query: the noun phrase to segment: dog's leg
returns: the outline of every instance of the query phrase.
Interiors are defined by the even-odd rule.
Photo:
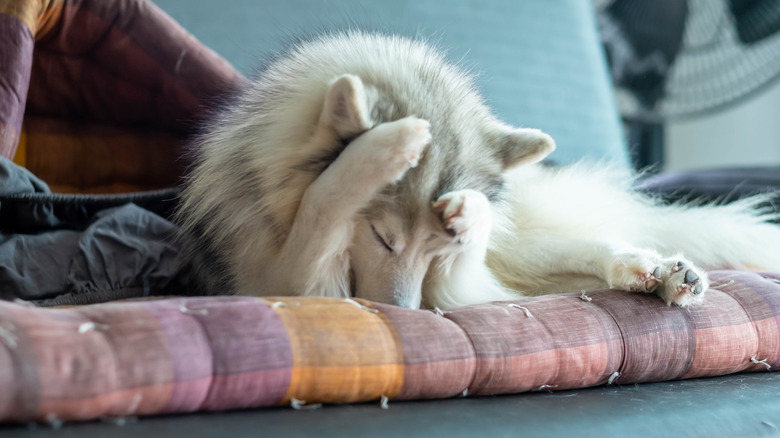
[[[543,293],[545,286],[558,289],[550,292],[576,291],[579,284],[588,284],[581,275],[596,276],[603,286],[630,292],[651,293],[657,294],[669,304],[684,306],[700,302],[709,285],[706,273],[691,262],[679,256],[664,258],[654,251],[636,248],[627,245],[601,241],[582,239],[550,239],[528,240],[522,243],[517,241],[523,246],[516,251],[531,249],[533,254],[516,257],[517,270],[526,270],[538,278]]]
[[[433,205],[434,211],[440,219],[445,230],[452,238],[451,245],[457,248],[452,254],[441,259],[433,268],[426,279],[425,290],[425,304],[429,307],[449,308],[488,301],[511,300],[518,297],[502,287],[492,274],[485,264],[486,251],[492,225],[492,211],[490,203],[483,193],[473,190],[459,190],[445,193]]]
[[[272,280],[271,286],[275,293],[294,295],[323,296],[349,296],[349,263],[347,250],[352,238],[355,216],[383,187],[401,178],[409,168],[415,166],[424,149],[431,141],[428,122],[414,117],[409,117],[380,125],[363,134],[349,144],[335,161],[308,187],[303,196],[289,234],[271,272]]]
[[[705,272],[697,267],[691,262],[679,256],[668,258],[663,258],[653,251],[643,250],[632,248],[625,248],[613,252],[607,262],[605,279],[610,287],[633,292],[656,293],[669,304],[673,303],[682,306],[698,303],[703,299],[703,293],[709,286],[709,281]]]

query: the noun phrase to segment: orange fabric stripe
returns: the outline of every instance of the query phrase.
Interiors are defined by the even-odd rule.
[[[19,166],[26,167],[26,135],[23,124],[16,151],[13,157],[13,162]]]
[[[15,126],[8,125],[2,120],[0,120],[0,156],[3,156],[9,159],[13,158],[12,154],[15,155],[16,153],[13,148],[14,143],[18,145],[20,140],[18,136],[19,136]]]
[[[379,399],[383,395],[393,399],[400,391],[403,378],[403,364],[395,365],[351,366],[321,366],[301,367],[295,366],[292,370],[290,388],[280,404],[285,405],[290,403],[291,397],[303,401],[314,400],[318,402],[334,403],[367,401]]]
[[[44,30],[47,32],[54,28],[61,18],[62,5],[64,0],[7,0],[0,3],[0,12],[15,17],[24,23],[30,30],[30,32],[38,38],[38,30]]]
[[[301,298],[266,299],[281,319],[288,333],[293,356],[293,365],[290,386],[280,404],[289,404],[292,397],[301,401],[313,400],[324,402],[351,402],[373,400],[385,396],[392,398],[399,393],[403,383],[404,370],[402,345],[391,325],[383,315],[366,310],[343,299],[327,298],[305,298],[305,305],[300,305]],[[366,307],[369,302],[361,301]]]
[[[178,139],[162,132],[142,133],[125,132],[112,135],[76,135],[35,132],[30,125],[25,137],[25,167],[47,183],[54,192],[87,192],[91,193],[122,192],[140,189],[146,190],[172,187],[177,183],[178,173],[176,166]]]
[[[37,23],[36,41],[39,41],[43,39],[54,31],[62,21],[63,9],[64,0],[42,0],[46,3],[48,3],[47,7],[43,8],[41,13],[38,18]]]

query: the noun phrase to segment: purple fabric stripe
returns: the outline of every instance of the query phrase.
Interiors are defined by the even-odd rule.
[[[166,302],[150,303],[146,310],[155,318],[170,353],[173,389],[165,409],[168,412],[183,412],[195,410],[201,405],[207,396],[213,371],[211,348],[207,337],[198,320],[191,315],[182,313],[174,303]],[[182,304],[187,302],[182,299]]]
[[[236,408],[274,404],[283,398],[290,384],[293,362],[292,353],[286,329],[277,314],[262,300],[246,297],[225,297],[218,300],[203,298],[167,301],[164,308],[158,308],[157,318],[168,339],[174,364],[174,383],[205,379],[213,374],[214,378],[203,380],[202,385],[174,384],[174,391],[166,410],[170,412],[203,409]],[[182,346],[182,338],[186,333],[197,338],[191,346]]]
[[[17,134],[21,131],[21,127],[30,80],[30,75],[34,42],[34,38],[27,26],[14,17],[0,13],[0,65],[3,69],[0,73],[0,119],[13,128]],[[10,159],[17,146],[16,144],[0,144],[0,154]]]
[[[379,310],[387,319],[391,327],[396,333],[403,352],[404,374],[402,388],[394,399],[405,399],[449,397],[460,394],[469,386],[474,375],[476,364],[474,349],[466,333],[450,320],[431,312],[422,312],[374,302],[372,306]]]
[[[455,323],[432,312],[422,312],[380,303],[371,303],[377,309],[388,319],[402,344],[404,356],[403,363],[407,365],[444,361],[467,359],[473,360],[475,356],[471,342],[466,334]]]

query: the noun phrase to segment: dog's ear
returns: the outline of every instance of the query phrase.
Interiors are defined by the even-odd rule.
[[[528,164],[538,162],[553,152],[556,146],[552,137],[537,129],[517,128],[513,128],[502,124],[495,133],[493,139],[493,147],[505,170],[524,164]]]
[[[320,122],[335,129],[340,138],[349,138],[368,130],[371,126],[367,98],[363,83],[359,77],[349,74],[345,74],[335,79],[330,85],[326,95],[322,113],[320,117]]]

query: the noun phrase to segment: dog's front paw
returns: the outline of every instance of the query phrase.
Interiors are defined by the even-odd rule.
[[[466,189],[446,193],[439,197],[432,205],[434,212],[439,218],[445,231],[459,244],[466,244],[477,241],[486,242],[490,232],[492,215],[490,203],[484,194],[474,190]]]
[[[705,272],[688,261],[678,257],[665,259],[650,251],[638,251],[616,255],[608,270],[607,281],[610,287],[631,292],[656,293],[670,305],[675,304],[683,307],[701,302],[709,286],[709,282]]]
[[[377,138],[374,146],[377,157],[381,157],[379,163],[392,180],[399,180],[408,169],[417,166],[425,148],[431,143],[430,123],[425,120],[412,116],[379,125],[372,130],[371,135]]]
[[[416,167],[422,155],[423,151],[432,141],[432,136],[430,132],[430,123],[425,120],[417,118],[412,116],[401,119],[393,123],[397,137],[397,154],[411,167]]]

